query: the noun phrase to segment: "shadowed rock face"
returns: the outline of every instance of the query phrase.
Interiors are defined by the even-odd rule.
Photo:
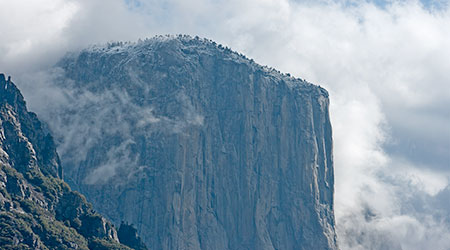
[[[51,125],[61,143],[59,147],[67,181],[93,201],[94,207],[116,222],[125,221],[136,225],[141,236],[151,249],[337,249],[334,225],[332,140],[328,109],[328,93],[322,88],[256,64],[252,61],[210,41],[186,37],[168,38],[159,37],[135,44],[112,44],[102,47],[93,47],[68,56],[59,63],[60,73],[57,82],[68,94],[71,103],[63,109],[51,111],[61,117],[62,124]],[[85,148],[83,153],[74,153],[76,148]]]
[[[34,113],[28,112],[22,95],[10,79],[6,80],[4,75],[0,73],[0,249],[131,249],[119,243],[117,232],[113,225],[94,211],[84,197],[77,192],[71,191],[68,185],[61,180],[62,172],[60,162],[52,136],[44,129]]]

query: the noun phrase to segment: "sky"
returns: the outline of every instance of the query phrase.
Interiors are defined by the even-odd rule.
[[[365,1],[341,0],[190,0],[0,0],[0,71],[12,76],[23,92],[31,109],[39,114],[41,97],[32,91],[30,77],[50,67],[66,52],[80,49],[92,44],[113,41],[132,41],[161,34],[186,34],[208,38],[230,47],[263,65],[267,65],[322,86],[330,92],[330,107],[333,129],[335,173],[335,209],[340,249],[450,249],[450,13],[449,0],[414,1],[388,0]]]

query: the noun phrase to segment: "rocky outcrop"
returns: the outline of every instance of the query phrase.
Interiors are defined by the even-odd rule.
[[[122,222],[119,229],[118,234],[119,240],[124,244],[131,247],[136,250],[142,250],[146,249],[146,247],[139,236],[136,229],[133,226],[126,223]]]
[[[117,232],[112,224],[95,212],[83,196],[73,191],[62,180],[62,169],[52,136],[44,129],[34,113],[28,112],[22,95],[10,79],[6,80],[4,75],[0,73],[0,249],[131,249],[119,243]]]
[[[56,81],[70,98],[67,107],[50,111],[45,117],[60,117],[61,123],[50,124],[61,142],[59,148],[65,167],[67,181],[93,201],[94,207],[117,223],[123,221],[133,223],[148,246],[155,249],[336,249],[333,203],[334,187],[331,128],[328,111],[328,93],[322,88],[259,65],[241,55],[211,41],[184,37],[159,37],[136,43],[115,43],[104,46],[97,46],[69,55],[58,64],[60,74]],[[84,154],[76,153],[76,148],[85,148]]]

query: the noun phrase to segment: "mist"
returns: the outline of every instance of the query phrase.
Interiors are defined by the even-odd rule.
[[[0,0],[0,70],[12,76],[24,94],[30,108],[50,124],[57,124],[55,105],[71,106],[75,94],[87,105],[96,101],[121,100],[126,102],[128,97],[109,92],[101,96],[89,93],[72,93],[58,89],[54,82],[60,74],[53,66],[65,54],[91,45],[111,41],[134,41],[159,34],[188,34],[212,39],[252,58],[260,64],[267,65],[325,87],[330,93],[332,123],[333,127],[336,189],[335,200],[338,238],[341,249],[450,249],[450,185],[450,62],[450,10],[446,1],[377,1],[373,2],[337,1],[302,1],[276,0],[214,1],[209,0],[181,1],[97,0],[15,1]],[[68,134],[57,137],[60,154],[69,155],[68,141],[84,145],[95,139],[102,127],[102,117],[95,117],[89,129],[71,128]],[[105,166],[135,163],[135,157],[126,153],[127,145],[117,145],[117,150],[124,153],[110,152]],[[170,122],[174,127],[189,123],[201,125],[201,115],[191,112],[187,102],[185,121]],[[155,116],[150,109],[134,114],[151,123],[162,123],[165,118]],[[118,110],[112,119],[119,119],[123,110]],[[100,169],[97,176],[106,176]],[[95,176],[86,181],[96,181]]]

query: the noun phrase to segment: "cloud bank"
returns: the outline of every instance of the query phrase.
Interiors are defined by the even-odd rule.
[[[450,10],[446,1],[427,1],[425,5],[417,1],[384,1],[368,2],[348,1],[230,0],[195,0],[191,1],[173,0],[164,1],[158,0],[66,0],[12,1],[0,0],[0,69],[15,77],[32,109],[45,116],[47,102],[43,101],[44,96],[63,101],[65,97],[38,83],[46,82],[35,72],[48,68],[68,50],[76,50],[93,43],[101,43],[113,40],[135,40],[159,34],[189,34],[210,38],[243,53],[257,61],[326,87],[330,92],[335,155],[336,180],[336,211],[339,241],[342,249],[450,249],[450,243],[450,118],[450,31]]]

